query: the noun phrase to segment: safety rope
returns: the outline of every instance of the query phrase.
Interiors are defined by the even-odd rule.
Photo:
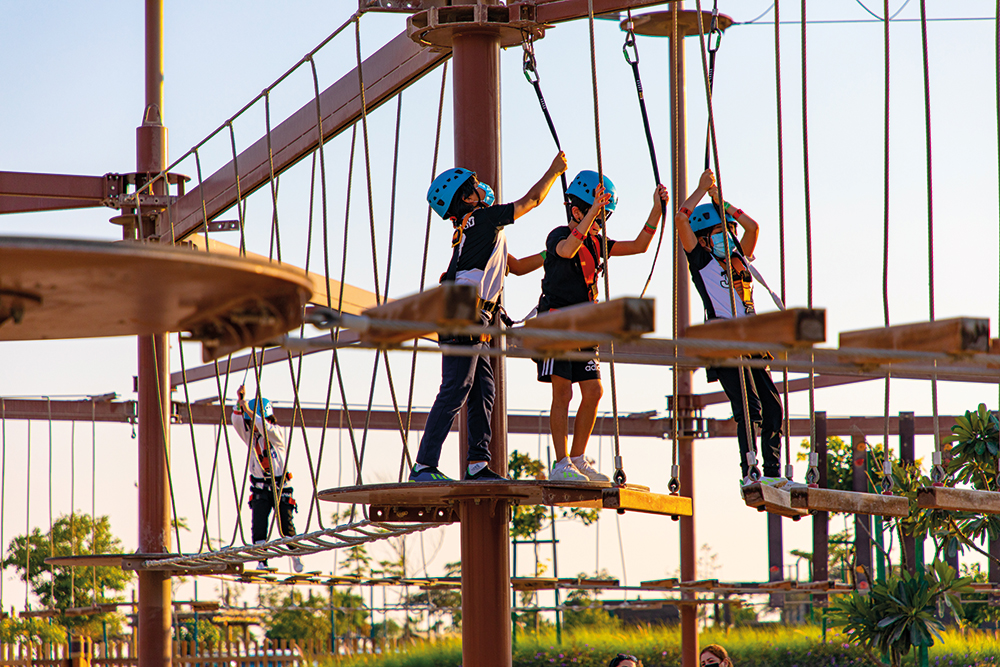
[[[656,155],[647,112],[639,70],[639,55],[634,30],[634,26],[630,7],[628,13],[626,25],[626,35],[623,47],[623,54],[627,63],[631,66],[633,72],[641,115],[654,178],[655,185],[659,186],[661,182]],[[666,203],[661,199],[661,221],[660,232],[648,277],[640,294],[640,298],[644,297],[651,281],[662,244],[667,223],[667,214]]]
[[[434,178],[436,174],[438,161],[448,68],[448,62],[445,62],[442,68],[442,76],[439,97],[439,105],[435,133],[434,147],[432,159],[430,181]],[[410,432],[413,409],[413,399],[415,384],[417,356],[420,339],[414,341],[411,359],[410,378],[407,400],[406,431]],[[428,205],[426,215],[424,245],[421,263],[419,290],[423,291],[426,281],[426,274],[430,241],[432,210]],[[404,463],[401,459],[398,481],[402,481]],[[404,455],[408,456],[408,451],[404,451]]]
[[[714,0],[709,30],[707,34],[707,47],[709,60],[707,85],[710,96],[714,91],[715,66],[717,54],[723,34],[718,24],[719,13],[717,0]],[[706,141],[704,163],[704,170],[710,169],[711,165],[710,157],[713,135],[711,125],[706,130]],[[712,40],[713,34],[716,38],[714,44]],[[724,212],[720,211],[721,218]],[[699,13],[699,25],[701,17]]]
[[[246,255],[245,221],[246,209],[246,201],[243,195],[241,183],[240,172],[238,165],[238,153],[236,143],[235,130],[233,126],[232,119],[226,123],[229,130],[231,148],[235,178],[237,205],[236,207],[240,233],[239,254],[241,257]],[[207,229],[207,219],[205,222]]]
[[[5,502],[6,490],[5,486],[6,474],[6,422],[5,401],[3,397],[0,397],[0,544],[6,544],[4,540],[5,514]],[[3,577],[0,577],[0,599],[3,599]]]
[[[163,394],[160,382],[153,382],[156,388],[157,414],[162,446],[158,453],[163,459],[168,485],[171,516],[178,517],[176,502],[175,488],[173,483],[171,463],[167,446],[169,435],[168,427],[169,415],[165,415],[163,409]],[[154,337],[150,337],[150,348],[153,359],[153,367],[158,376],[160,372],[161,364],[167,365],[168,359],[159,360]],[[175,520],[173,526],[177,547],[181,549],[180,530],[180,523]]]
[[[926,7],[926,0],[920,0],[922,50],[925,116],[926,176],[928,227],[928,279],[929,317],[932,323],[935,319],[935,293],[933,239],[933,188],[932,165],[930,83]],[[931,478],[935,486],[942,486],[945,478],[945,473],[941,448],[938,406],[938,395],[937,376],[935,372],[931,381],[934,436],[934,451],[932,455]],[[938,366],[935,360],[934,367]]]
[[[537,70],[537,64],[534,51],[534,34],[529,30],[522,30],[522,47],[523,51],[522,62],[522,70],[525,77],[532,86],[536,94],[540,107],[557,149],[562,152],[561,143],[540,86],[540,76]],[[572,221],[572,215],[567,197],[567,179],[564,171],[560,176],[565,213],[568,221]]]
[[[588,15],[589,37],[596,148],[598,172],[598,183],[603,183],[603,168],[601,144],[598,88],[593,0],[588,0]],[[620,449],[620,434],[618,417],[614,351],[614,347],[611,343],[610,378],[614,427],[614,473],[613,478],[616,484],[624,485],[627,481]],[[605,268],[603,275],[606,299],[610,298],[607,216],[603,206],[600,212],[602,254],[604,258]]]
[[[49,524],[48,539],[50,550],[50,558],[54,557],[53,504],[53,446],[52,423],[51,397],[46,397],[47,410],[48,416],[47,422],[48,442],[48,512]],[[54,589],[55,579],[53,566],[49,563],[48,567],[50,579],[50,591],[51,605],[55,606],[55,594]]]
[[[275,258],[279,264],[282,262],[280,240],[280,233],[278,215],[278,177],[275,172],[273,151],[271,141],[270,100],[270,88],[265,93],[264,99],[265,113],[265,136],[268,155],[269,177],[269,182],[272,204],[272,213],[271,236],[269,246],[269,258]]]
[[[195,476],[197,483],[203,526],[199,549],[204,545],[210,548],[210,539],[208,531],[208,520],[212,487],[214,480],[214,465],[217,459],[213,456],[213,473],[207,493],[209,500],[206,504],[206,500],[197,451],[194,421],[191,403],[184,352],[184,344],[180,341],[178,345],[182,377],[184,384],[185,407],[187,411]]]
[[[92,411],[91,425],[92,443],[92,469],[91,484],[92,488],[91,497],[92,502],[91,523],[92,532],[91,553],[97,553],[96,520],[96,472],[97,468],[96,461],[96,401],[91,397]],[[95,603],[98,599],[98,591],[96,573],[96,566],[91,566],[92,579],[92,583],[94,590],[94,597]],[[2,519],[0,519],[0,533],[2,533]],[[2,534],[0,534],[0,544],[3,544]],[[2,487],[0,487],[0,496],[2,496]]]
[[[698,30],[708,112],[709,136],[716,168],[715,172],[717,188],[720,202],[725,202],[723,193],[721,171],[719,160],[711,85],[709,78],[708,47],[702,19],[701,0],[697,0],[697,17],[696,22]],[[748,475],[751,481],[758,481],[761,475],[756,456],[756,439],[749,411],[747,392],[747,380],[751,371],[741,363],[738,367],[740,380],[744,425],[748,445],[746,455]],[[738,316],[732,262],[727,259],[725,265],[729,288],[730,304],[734,320]],[[726,258],[731,258],[730,236],[724,212],[720,215],[727,232],[723,234]]]
[[[70,537],[71,555],[76,557],[77,553],[76,533],[75,490],[76,473],[75,462],[75,420],[71,425],[70,452]],[[70,606],[75,608],[75,576],[76,568],[70,568]]]
[[[883,0],[884,19],[883,24],[884,58],[884,152],[883,156],[884,178],[884,232],[883,255],[883,294],[884,326],[890,327],[889,290],[889,251],[890,227],[890,59],[889,0]],[[879,485],[883,494],[890,494],[894,485],[892,477],[892,461],[889,445],[890,396],[891,382],[891,365],[885,379],[884,400],[883,463],[883,473]]]
[[[677,210],[687,193],[677,191],[686,189],[686,183],[681,183],[679,176],[685,158],[678,149],[679,139],[682,135],[677,118],[681,105],[680,101],[681,81],[684,75],[681,59],[683,55],[683,37],[679,35],[677,9],[676,5],[671,15],[670,60],[672,87],[672,138],[674,202],[675,216]],[[672,366],[673,413],[671,423],[672,450],[671,455],[671,477],[668,483],[668,491],[679,494],[681,487],[679,479],[679,419],[681,412],[679,401],[679,378],[680,368],[676,361]],[[672,338],[676,341],[680,334],[679,284],[688,279],[683,273],[679,232],[675,223],[672,238]],[[679,349],[675,342],[673,348],[674,360],[679,357]],[[689,316],[685,312],[685,323]]]
[[[998,151],[998,182],[1000,182],[1000,0],[997,0],[995,10],[995,32],[994,36],[995,54],[994,60],[995,68],[995,79],[994,86],[996,95],[997,129]],[[999,453],[996,465],[997,474],[995,477],[995,490],[1000,491],[1000,455]],[[998,385],[998,414],[1000,414],[1000,385]],[[998,288],[998,300],[1000,300],[1000,288]],[[998,302],[998,308],[1000,308],[1000,302]]]
[[[779,254],[780,258],[780,294],[782,303],[787,303],[785,210],[783,148],[783,123],[780,46],[780,0],[775,0],[773,5],[774,15],[775,67],[776,97],[777,143],[778,193]],[[783,407],[783,421],[785,464],[785,477],[791,481],[794,476],[794,466],[791,459],[790,422],[789,409],[790,405],[789,394],[789,374],[786,366],[782,369],[783,385],[782,391]]]
[[[26,511],[25,550],[25,573],[30,572],[31,540],[30,542],[31,528],[30,520],[31,492],[31,421],[30,418],[27,422],[26,472],[26,500],[25,507]],[[30,609],[29,602],[29,596],[30,586],[25,586],[25,609]]]
[[[813,267],[810,183],[808,140],[807,47],[807,27],[806,0],[802,0],[800,22],[801,32],[802,130],[806,249],[807,271],[807,308],[813,308]],[[806,477],[807,484],[816,488],[821,476],[819,468],[819,456],[816,450],[815,387],[815,371],[810,367],[809,374],[809,407],[810,439],[809,467]]]

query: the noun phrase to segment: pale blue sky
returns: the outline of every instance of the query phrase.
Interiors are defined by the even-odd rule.
[[[134,170],[134,131],[142,115],[142,4],[108,1],[29,3],[0,0],[0,169],[93,175]],[[809,152],[814,253],[814,305],[827,308],[830,346],[839,331],[882,326],[883,76],[882,28],[854,0],[811,4],[809,18],[854,20],[808,26]],[[998,211],[994,25],[991,21],[940,21],[929,26],[934,165],[936,316],[989,316],[996,336]],[[352,1],[291,3],[166,3],[164,109],[174,159],[216,129],[351,15]],[[756,25],[733,26],[719,51],[715,103],[725,196],[762,223],[757,266],[778,290],[779,265],[773,13]],[[927,320],[928,309],[923,86],[918,2],[909,2],[892,26],[890,309],[893,323]],[[617,183],[620,200],[611,236],[633,237],[646,217],[653,187],[630,71],[620,54],[623,35],[613,21],[596,24],[603,169]],[[130,400],[136,360],[134,339],[1,344],[0,396],[77,396],[115,391]],[[718,579],[766,579],[765,520],[738,499],[735,441],[699,441],[696,491],[698,540],[720,555]],[[418,285],[440,70],[405,91],[390,295],[410,294]],[[596,166],[587,23],[580,21],[552,28],[536,48],[542,82],[572,172]],[[807,304],[802,166],[799,25],[781,27],[788,305]],[[519,48],[502,54],[503,194],[518,198],[543,171],[555,151],[530,87],[521,76]],[[3,538],[49,522],[48,425],[31,424],[31,504],[25,507],[27,424],[8,421]],[[135,546],[135,445],[126,426],[97,426],[97,512],[110,514],[128,549]],[[627,515],[620,519],[629,583],[668,576],[678,567],[677,526],[668,519]],[[90,425],[53,425],[52,514],[69,512],[71,480],[77,509],[90,511]],[[372,113],[369,121],[380,283],[385,284],[395,101]],[[614,515],[607,514],[599,530],[565,527],[559,569],[563,575],[603,568],[622,577]],[[0,220],[0,233],[115,239],[109,208],[84,211],[8,216]],[[665,40],[639,38],[642,74],[664,180],[671,170]],[[285,260],[305,264],[310,164],[306,160],[282,178],[279,207]],[[348,282],[370,289],[373,285],[364,166],[358,135],[346,263]],[[662,411],[672,384],[668,368],[616,367],[620,412]],[[349,133],[332,140],[326,148],[332,271],[340,274]],[[706,111],[697,40],[688,40],[688,170],[693,179],[701,170]],[[669,443],[624,439],[621,444],[630,480],[664,492],[669,474]],[[882,414],[882,382],[818,391],[816,407],[832,416]],[[173,450],[179,513],[199,524],[189,429],[174,427]],[[562,216],[555,196],[509,231],[513,253],[536,253]],[[548,388],[535,382],[533,363],[514,359],[508,363],[510,409],[537,411],[548,407]],[[354,30],[350,27],[316,57],[321,88],[354,67]],[[311,98],[312,76],[303,68],[271,93],[272,126]],[[941,383],[939,409],[944,415],[998,400],[996,386]],[[320,478],[323,489],[350,481],[348,437],[331,430]],[[368,480],[394,478],[400,451],[398,434],[382,433],[371,437]],[[650,255],[611,262],[612,296],[638,294],[649,270]],[[362,50],[367,56],[404,28],[403,14],[368,14],[361,20]],[[658,303],[658,336],[670,336],[672,290],[668,254],[663,254],[649,291]],[[266,254],[271,195],[263,192],[251,198],[247,218],[249,249]],[[365,404],[371,373],[371,352],[344,353],[350,404]],[[919,381],[893,383],[891,410],[930,414],[930,386]],[[318,353],[305,362],[302,401],[318,404],[325,400],[331,356]],[[537,301],[539,273],[507,281],[508,309],[520,318]],[[417,367],[414,404],[429,406],[438,384],[438,357],[424,354]],[[450,256],[448,225],[433,222],[427,275],[434,281]],[[990,17],[994,4],[983,0],[930,5],[931,17]],[[287,368],[278,364],[265,372],[265,392],[280,404],[293,398]],[[246,147],[264,132],[262,105],[235,123],[237,146]],[[205,176],[229,158],[228,134],[208,142],[201,156]],[[743,22],[766,11],[769,1],[720,2],[720,10]],[[228,536],[236,509],[230,487],[210,524]],[[810,523],[786,524],[786,549],[809,548]],[[457,528],[450,528],[429,573],[457,558]],[[295,434],[291,468],[299,474],[299,502],[307,498],[305,457]],[[392,355],[397,394],[405,401],[410,356]],[[215,440],[211,429],[195,429],[202,468],[210,465]],[[446,107],[439,169],[451,165],[451,111]],[[23,591],[6,573],[2,604],[21,606]],[[545,437],[512,435],[510,445],[536,454]],[[611,442],[606,438],[590,445],[603,468],[611,469]],[[445,446],[445,471],[455,474],[456,438]],[[390,394],[381,370],[374,401],[387,406]],[[334,555],[311,556],[308,568],[330,570]],[[215,382],[194,384],[192,399],[213,395]],[[807,397],[792,397],[793,417],[808,415]],[[197,346],[184,347],[188,366],[201,357]],[[798,20],[797,4],[782,8],[783,20]],[[321,267],[322,253],[315,241],[309,264]],[[76,476],[68,464],[71,438],[76,444]],[[698,372],[695,391],[715,391]],[[729,417],[729,406],[718,406],[708,416]],[[612,408],[606,369],[604,409]],[[918,452],[927,457],[932,444],[921,439]],[[311,431],[310,444],[318,449],[321,435]],[[195,176],[190,160],[177,170]],[[181,368],[175,345],[173,369]]]

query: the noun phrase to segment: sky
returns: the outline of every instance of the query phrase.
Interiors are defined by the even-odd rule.
[[[811,263],[806,252],[801,34],[798,5],[781,7],[781,70],[785,252],[781,254],[773,10],[765,0],[720,1],[720,11],[739,23],[727,32],[718,55],[714,101],[724,193],[762,224],[755,263],[775,290],[785,289],[787,305],[827,308],[827,347],[836,347],[837,332],[883,326],[883,27],[855,0],[809,4],[806,61]],[[922,55],[918,2],[892,0],[890,80],[889,307],[892,324],[929,320],[932,290],[936,317],[987,316],[995,333],[998,313],[998,158],[994,22],[994,3],[978,0],[930,3],[928,28],[933,169],[933,237],[929,242]],[[17,171],[96,175],[135,170],[135,135],[143,105],[141,4],[107,1],[30,3],[0,2],[0,169]],[[453,153],[449,74],[438,165],[432,165],[440,68],[406,89],[402,97],[392,250],[389,246],[396,99],[369,114],[368,137],[372,191],[367,193],[364,142],[359,125],[350,181],[351,132],[343,133],[325,145],[327,216],[310,192],[311,164],[307,159],[281,177],[278,208],[284,261],[322,268],[324,217],[331,272],[362,288],[374,289],[368,197],[375,225],[379,285],[395,298],[418,290],[427,212],[424,198],[432,173],[450,166]],[[230,135],[215,132],[266,88],[272,127],[312,98],[310,69],[298,68],[274,88],[270,86],[353,14],[351,1],[278,4],[252,0],[239,4],[182,1],[165,6],[165,120],[173,161],[198,144],[205,177],[230,159]],[[75,509],[109,515],[127,551],[136,547],[136,445],[130,426],[6,421],[0,543]],[[618,189],[619,205],[608,229],[613,238],[633,238],[645,220],[655,190],[630,70],[620,54],[624,35],[614,21],[598,21],[595,28],[602,164]],[[0,343],[0,396],[68,398],[113,392],[133,401],[134,338]],[[697,441],[695,494],[697,542],[717,557],[699,576],[748,582],[767,578],[766,520],[740,501],[735,440]],[[559,574],[602,571],[630,584],[674,575],[679,567],[678,528],[669,518],[605,514],[595,528],[560,523]],[[597,166],[588,30],[586,20],[558,25],[535,45],[541,82],[569,162],[569,175]],[[519,48],[501,53],[502,183],[493,184],[502,200],[517,199],[537,180],[556,153],[531,88],[522,77]],[[184,550],[196,549],[202,523],[195,461],[205,480],[216,454],[216,429],[173,426],[171,464],[177,510],[195,529],[180,536]],[[0,234],[113,240],[120,234],[109,208],[0,217]],[[668,183],[671,169],[666,40],[639,36],[640,68],[662,175]],[[664,410],[672,384],[669,368],[617,365],[615,389],[621,414]],[[691,188],[702,168],[707,111],[698,42],[686,41],[688,171]],[[671,464],[669,441],[627,438],[620,442],[629,480],[665,493]],[[876,381],[816,391],[816,408],[831,416],[883,415],[884,384]],[[346,431],[306,432],[313,457],[323,451],[319,489],[349,484],[353,477],[351,442]],[[557,195],[509,229],[510,250],[518,257],[538,252],[562,216]],[[411,538],[415,572],[436,575],[459,556],[457,526]],[[509,410],[538,414],[548,410],[549,388],[536,382],[533,363],[509,360]],[[352,25],[315,55],[321,90],[355,65],[355,30]],[[941,382],[938,409],[942,415],[997,403],[996,385]],[[398,433],[371,434],[364,480],[394,481],[402,450]],[[368,403],[374,356],[370,350],[341,354],[348,403],[354,408]],[[305,405],[324,406],[331,380],[331,354],[305,357],[298,394]],[[650,269],[651,253],[610,263],[611,297],[639,294]],[[360,20],[360,49],[366,57],[404,29],[405,15],[368,13]],[[266,188],[248,199],[247,249],[266,255],[273,207]],[[226,464],[207,523],[212,534],[232,541],[237,504]],[[667,251],[657,262],[649,294],[657,300],[657,336],[670,337],[673,288]],[[929,382],[897,380],[892,383],[889,412],[931,413]],[[426,410],[439,383],[439,357],[424,353],[413,377],[413,405]],[[507,310],[522,318],[538,300],[540,273],[507,280]],[[450,226],[433,219],[426,270],[430,285],[450,258]],[[234,139],[240,150],[260,138],[268,125],[261,101],[233,121]],[[279,405],[291,405],[294,383],[285,365],[277,364],[262,372],[264,393]],[[297,476],[296,496],[304,507],[310,494],[303,434],[290,434],[291,469]],[[791,549],[811,550],[811,522],[785,522],[786,565],[795,570]],[[395,393],[405,405],[410,388],[410,354],[390,354]],[[199,365],[200,348],[172,336],[172,370]],[[546,459],[544,423],[536,435],[510,435],[509,447]],[[0,592],[4,608],[24,605],[24,588],[7,569]],[[605,471],[612,469],[613,443],[606,437],[593,439],[588,451]],[[391,405],[390,385],[380,367],[371,400],[379,407]],[[457,477],[457,436],[444,445],[443,472]],[[337,553],[307,557],[307,569],[332,571]],[[192,384],[191,401],[219,394],[214,381]],[[808,417],[808,396],[792,396],[791,417]],[[189,155],[174,171],[197,177],[197,165]],[[298,514],[298,530],[316,530],[318,518]],[[929,460],[933,441],[918,437],[918,456]],[[718,391],[697,371],[694,392]],[[729,418],[728,404],[707,409],[706,417]],[[527,550],[518,553],[518,575],[529,575]],[[606,364],[604,410],[611,411],[611,386]],[[207,579],[198,594],[210,598],[219,583]],[[194,595],[191,581],[179,585],[178,598]],[[216,237],[237,245],[238,233]],[[334,379],[333,407],[342,400]],[[320,507],[327,526],[332,506]],[[694,303],[690,321],[702,319]]]

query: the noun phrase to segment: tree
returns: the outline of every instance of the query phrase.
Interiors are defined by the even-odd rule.
[[[903,570],[901,574],[890,577],[888,582],[875,582],[866,596],[854,590],[850,595],[837,597],[831,603],[829,617],[833,626],[842,626],[849,641],[860,646],[874,664],[884,664],[878,656],[888,655],[891,667],[901,667],[903,660],[914,646],[932,646],[935,637],[943,642],[940,632],[944,629],[942,623],[935,615],[938,605],[947,605],[957,617],[963,617],[960,595],[971,593],[970,578],[957,578],[955,570],[938,559],[927,571],[914,576]]]
[[[587,628],[599,629],[603,632],[617,629],[621,627],[621,620],[613,616],[603,608],[603,604],[598,600],[596,590],[578,589],[569,593],[565,602],[566,609],[563,614],[563,625],[568,630],[573,630]],[[595,578],[603,580],[611,580],[612,578],[606,570],[602,570]],[[587,578],[588,574],[580,573],[577,577],[581,579]]]
[[[369,626],[367,622],[368,612],[361,597],[347,592],[333,591],[332,605],[330,599],[310,590],[307,598],[301,591],[293,589],[282,598],[280,589],[274,588],[264,593],[265,602],[273,608],[268,620],[267,637],[271,639],[303,639],[322,640],[330,637],[332,631],[330,613],[332,607],[337,636],[369,633]]]
[[[546,521],[554,520],[554,516],[564,519],[578,520],[588,526],[597,520],[600,511],[596,509],[568,508],[559,508],[558,512],[542,505],[532,505],[528,506],[516,505],[510,530],[511,536],[516,539],[531,539],[546,526]],[[545,466],[539,461],[526,454],[513,450],[510,455],[508,465],[508,472],[510,479],[545,479]]]
[[[827,440],[827,488],[839,490],[853,491],[853,470],[854,454],[852,444],[836,436],[829,436]],[[880,443],[873,446],[866,444],[868,450],[866,475],[872,486],[876,487],[883,475],[884,446]],[[800,450],[796,456],[797,461],[808,461],[810,449],[810,443],[808,439],[803,439],[800,444]]]
[[[209,620],[204,618],[199,618],[196,623],[193,618],[180,623],[177,633],[177,639],[181,641],[194,642],[202,646],[209,646],[221,644],[222,639],[222,632],[220,628]]]
[[[65,628],[58,624],[50,624],[44,619],[19,617],[15,618],[9,617],[0,620],[0,644],[10,644],[27,643],[36,645],[45,643],[60,644],[66,642],[67,634]]]
[[[444,619],[446,615],[451,617],[451,629],[458,630],[461,626],[461,588],[447,587],[429,587],[418,593],[412,594],[407,597],[407,605],[427,605],[431,607],[428,613],[431,630],[439,632],[444,628]],[[461,561],[445,564],[445,577],[451,577],[461,576]]]
[[[123,554],[121,541],[112,534],[109,516],[101,516],[95,522],[88,514],[61,515],[54,523],[50,532],[43,533],[37,527],[28,535],[15,536],[8,545],[3,566],[14,568],[28,585],[42,606],[64,610],[68,608],[123,601],[116,593],[124,590],[132,576],[130,572],[114,567],[81,568],[50,566],[43,561],[48,557],[94,554]],[[97,616],[60,617],[59,623],[79,634],[95,635],[101,632],[103,623],[109,623],[114,634],[118,634],[124,618],[111,612]]]

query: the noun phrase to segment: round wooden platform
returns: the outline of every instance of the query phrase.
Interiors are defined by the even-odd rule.
[[[38,340],[150,334],[185,330],[205,343],[207,360],[289,331],[301,323],[302,308],[312,293],[312,283],[303,271],[274,263],[150,244],[104,242],[20,237],[0,237],[0,340]]]
[[[329,489],[317,493],[317,498],[325,501],[369,505],[372,509],[372,520],[387,522],[449,522],[459,520],[454,512],[422,511],[438,508],[454,508],[463,501],[506,501],[516,504],[610,509],[676,516],[692,516],[692,502],[688,497],[651,493],[647,487],[632,485],[618,487],[606,482],[576,482],[520,480],[510,480],[498,482],[459,481],[417,483],[411,482],[367,485]],[[405,511],[409,508],[419,508],[420,512]]]
[[[670,37],[673,33],[673,10],[664,10],[633,16],[634,31],[637,35]],[[677,16],[677,30],[680,37],[699,35],[696,19],[697,10],[681,10]],[[702,11],[702,31],[707,35],[711,25],[711,11]],[[730,17],[723,14],[718,14],[718,27],[724,31],[732,25],[733,21]],[[621,28],[625,31],[627,21],[622,21]]]

